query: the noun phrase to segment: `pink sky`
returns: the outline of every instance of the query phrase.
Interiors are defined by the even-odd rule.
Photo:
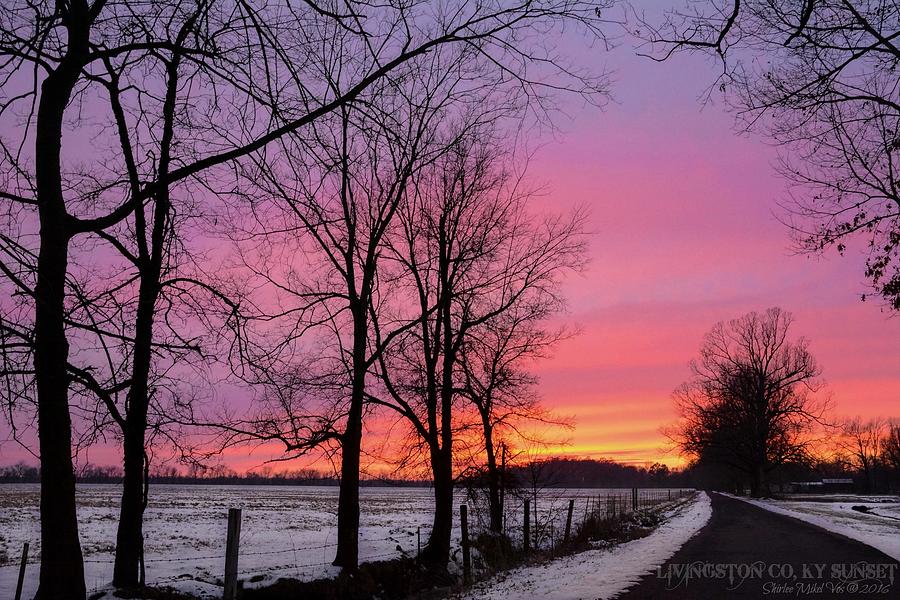
[[[715,77],[715,66],[700,58],[681,57],[662,65],[630,56],[628,48],[618,48],[608,60],[617,72],[613,91],[617,101],[602,112],[590,107],[572,111],[562,142],[543,148],[534,162],[534,175],[552,184],[551,200],[558,205],[585,204],[592,208],[593,237],[591,270],[569,284],[571,318],[583,328],[583,335],[562,345],[554,359],[540,368],[546,402],[576,419],[571,446],[558,450],[577,455],[607,456],[628,461],[676,461],[659,429],[675,418],[670,392],[689,376],[688,362],[696,353],[705,332],[716,322],[777,305],[795,313],[794,334],[807,337],[821,365],[838,415],[900,416],[900,319],[889,317],[876,302],[860,303],[859,294],[866,292],[861,255],[852,250],[843,258],[834,253],[818,259],[793,254],[787,229],[774,218],[786,185],[773,168],[777,151],[758,137],[735,135],[731,118],[719,103],[703,106],[699,100]]]
[[[605,110],[569,104],[559,135],[542,146],[532,163],[531,176],[549,189],[545,202],[552,207],[590,206],[593,232],[590,269],[567,285],[570,307],[568,318],[582,328],[583,334],[561,345],[555,357],[539,366],[545,403],[576,421],[570,445],[553,450],[580,456],[609,457],[631,462],[665,461],[676,465],[678,457],[665,449],[666,441],[659,429],[675,419],[670,392],[689,376],[688,361],[695,355],[705,332],[717,321],[776,305],[795,313],[795,333],[810,339],[840,416],[900,416],[900,320],[883,313],[876,302],[860,303],[859,295],[866,291],[861,256],[852,251],[842,258],[833,253],[820,260],[791,254],[787,230],[772,215],[785,186],[771,167],[777,152],[758,137],[734,135],[731,117],[715,104],[702,107],[699,99],[715,76],[716,65],[698,58],[680,57],[661,65],[638,57],[626,45],[610,53],[585,54],[585,58],[615,68],[614,101]],[[225,458],[236,470],[260,465],[266,456],[239,451]],[[0,443],[0,464],[26,457],[18,448]],[[94,450],[89,459],[98,463],[118,463],[115,449]]]

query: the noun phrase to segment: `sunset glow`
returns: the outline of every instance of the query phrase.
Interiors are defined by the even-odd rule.
[[[679,56],[663,65],[635,56],[629,46],[583,58],[614,69],[613,101],[602,109],[565,100],[558,131],[541,139],[529,166],[529,178],[545,191],[540,203],[548,210],[588,207],[592,232],[588,270],[566,282],[569,310],[562,320],[578,328],[581,334],[561,344],[553,357],[536,365],[545,404],[559,415],[571,418],[575,428],[559,435],[570,443],[543,448],[540,453],[611,459],[644,465],[659,461],[675,466],[683,463],[660,430],[676,418],[670,392],[689,376],[688,364],[710,326],[749,311],[779,306],[795,314],[795,334],[807,337],[824,373],[837,415],[870,417],[896,414],[900,401],[900,321],[882,310],[877,301],[859,302],[866,291],[860,249],[851,246],[843,257],[831,252],[819,259],[792,252],[788,229],[777,220],[787,185],[775,171],[779,150],[756,136],[736,135],[732,119],[714,94],[704,101],[718,65],[702,59]],[[221,460],[239,473],[280,457],[280,448],[268,444],[251,451],[232,449]],[[118,464],[118,448],[107,441],[94,447],[81,459],[100,464]],[[34,460],[26,451],[9,441],[2,443],[2,463]],[[309,464],[329,470],[328,461],[305,459],[274,464],[277,469]]]
[[[689,376],[688,361],[696,355],[703,336],[715,322],[776,305],[795,314],[794,334],[808,338],[822,368],[838,416],[892,416],[900,406],[900,322],[882,310],[876,301],[860,302],[860,295],[868,290],[861,276],[863,259],[859,247],[851,247],[843,258],[832,252],[819,259],[793,253],[787,228],[776,220],[787,186],[775,170],[779,150],[756,137],[734,135],[732,118],[715,99],[704,106],[701,100],[715,76],[715,63],[682,57],[663,66],[617,51],[616,101],[603,112],[576,108],[561,143],[547,145],[533,163],[540,178],[550,182],[552,203],[564,206],[585,204],[591,207],[593,222],[592,264],[584,277],[570,282],[571,319],[582,328],[582,336],[564,343],[553,360],[540,366],[543,395],[557,411],[576,417],[570,446],[559,452],[582,456],[606,456],[627,462],[679,464],[659,429],[675,419],[670,393]]]
[[[170,599],[517,600],[756,598],[773,595],[889,596],[900,568],[900,45],[900,3],[739,0],[416,0],[365,2],[338,0],[3,0],[0,43],[0,598],[45,600]]]

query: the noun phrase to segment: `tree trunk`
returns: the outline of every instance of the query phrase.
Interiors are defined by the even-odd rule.
[[[172,127],[177,86],[178,61],[173,61],[168,68],[168,84],[164,108],[165,122],[160,147],[160,160],[158,170],[160,188],[155,200],[149,252],[142,246],[140,250],[140,282],[135,330],[133,367],[124,426],[123,461],[124,465],[123,492],[118,531],[113,583],[117,587],[136,587],[142,584],[143,540],[142,523],[146,500],[145,442],[150,395],[150,375],[153,351],[155,312],[161,289],[162,266],[171,202],[167,179],[169,171],[171,146],[173,135]],[[135,208],[135,231],[143,231],[146,225],[142,206]]]
[[[138,587],[141,583],[140,570],[143,553],[143,538],[142,525],[144,509],[144,454],[145,428],[133,424],[130,417],[124,440],[124,472],[122,497],[117,535],[113,582],[114,586],[122,588]]]
[[[144,509],[145,471],[145,440],[149,399],[149,376],[152,357],[153,322],[158,291],[159,263],[154,260],[150,267],[156,273],[145,273],[144,277],[149,276],[150,281],[142,279],[135,330],[135,338],[132,380],[128,396],[128,407],[124,429],[123,460],[124,471],[122,500],[119,520],[113,582],[116,587],[135,587],[141,584],[140,569],[143,553],[143,540],[142,525]]]
[[[766,484],[765,466],[761,465],[754,469],[751,479],[751,497],[756,498],[760,498],[766,496],[767,487]]]
[[[34,362],[38,409],[38,427],[41,473],[41,567],[36,600],[80,600],[86,596],[82,553],[79,540],[75,498],[75,481],[72,458],[71,425],[68,401],[68,345],[64,321],[65,282],[68,264],[68,246],[70,235],[63,194],[60,157],[63,116],[88,51],[89,16],[84,2],[72,2],[69,8],[68,45],[66,54],[55,71],[49,74],[42,84],[36,122],[35,155],[36,194],[40,224],[40,245],[37,263],[37,282],[35,287]]]
[[[367,331],[368,323],[365,317],[365,305],[354,311],[353,378],[350,403],[345,431],[342,437],[341,455],[341,470],[339,494],[337,548],[333,565],[353,570],[358,567],[358,538],[360,513],[359,496],[361,440],[362,434],[362,418],[365,389]]]
[[[439,393],[440,413],[439,448],[433,441],[431,445],[431,455],[435,501],[432,531],[426,548],[423,554],[423,560],[436,568],[445,570],[450,557],[450,547],[453,516],[453,450],[452,405],[454,390],[452,375],[456,357],[450,306],[449,302],[451,295],[447,294],[440,312],[442,323],[441,343],[443,360]],[[445,271],[442,275],[443,289],[449,289]],[[447,269],[446,264],[442,262],[441,269]]]
[[[492,434],[492,428],[489,422],[484,418],[483,425],[487,467],[487,477],[489,501],[489,530],[495,533],[502,533],[502,508],[500,496],[500,474],[496,460],[496,455],[493,443]]]
[[[864,493],[872,493],[874,490],[874,482],[873,471],[868,462],[864,460],[863,463],[864,485]]]
[[[168,235],[172,210],[169,181],[178,85],[180,54],[167,64],[167,81],[163,115],[164,121],[157,172],[157,191],[154,197],[154,208],[149,247],[139,241],[140,282],[135,332],[133,365],[124,428],[124,469],[123,492],[118,533],[113,584],[118,587],[135,587],[143,584],[143,516],[147,501],[149,467],[145,445],[150,395],[150,376],[152,364],[156,305],[162,290],[163,265],[169,240]],[[134,213],[135,221],[134,226],[139,240],[143,240],[147,226],[142,206],[137,206]],[[178,38],[183,38],[183,29]]]
[[[342,453],[338,511],[337,549],[333,565],[355,570],[358,564],[359,501],[360,461],[361,435],[361,409],[357,411],[351,406],[348,424],[342,439]]]
[[[41,600],[83,599],[86,594],[76,512],[75,481],[72,458],[71,427],[68,400],[68,379],[66,371],[68,347],[63,320],[64,285],[67,262],[67,236],[63,233],[59,222],[41,215],[42,232],[38,265],[39,277],[35,292],[36,305],[34,362],[38,404],[38,423],[41,475],[41,567],[37,598]]]
[[[449,452],[444,448],[432,450],[431,455],[434,489],[435,506],[432,529],[427,545],[422,554],[422,561],[437,569],[445,570],[450,558],[450,550],[453,516],[453,490],[452,463]]]

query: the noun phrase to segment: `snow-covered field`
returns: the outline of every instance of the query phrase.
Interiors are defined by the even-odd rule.
[[[881,551],[895,559],[900,560],[900,499],[895,496],[864,496],[842,495],[840,496],[806,497],[798,496],[783,500],[758,500],[739,498],[757,506],[804,521],[864,543]],[[852,506],[866,506],[868,510],[864,512],[853,510]]]
[[[228,507],[243,508],[239,566],[240,577],[248,585],[264,585],[279,577],[311,579],[336,575],[337,569],[329,565],[335,548],[337,487],[220,486],[153,485],[145,518],[146,581],[210,597],[220,597]],[[417,546],[417,531],[420,526],[423,545],[427,539],[433,502],[430,488],[362,487],[361,492],[360,560],[394,557],[404,552],[414,556]],[[39,487],[35,485],[0,485],[0,599],[13,597],[22,543],[28,541],[31,545],[24,597],[30,599],[37,587],[39,544]],[[79,485],[78,490],[78,514],[88,590],[106,589],[111,578],[120,488],[114,485]],[[631,490],[554,489],[541,491],[538,503],[539,519],[552,520],[557,538],[562,530],[568,499],[576,498],[575,522],[581,519],[588,505],[595,505],[598,495],[630,498]],[[507,503],[510,535],[514,538],[521,523],[521,509],[517,499],[510,497]],[[470,507],[472,528],[477,528],[477,512]],[[464,494],[459,495],[457,504],[465,502]]]
[[[612,598],[667,561],[680,547],[706,524],[712,513],[709,497],[700,491],[691,499],[669,511],[664,522],[648,537],[638,539],[609,548],[592,550],[564,557],[542,565],[518,568],[477,584],[466,593],[465,600],[537,598],[557,600],[587,600]]]

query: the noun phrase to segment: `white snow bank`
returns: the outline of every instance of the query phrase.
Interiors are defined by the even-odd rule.
[[[515,569],[475,585],[463,597],[467,599],[542,598],[564,600],[611,598],[623,592],[641,578],[666,562],[682,545],[706,524],[712,513],[709,497],[701,491],[694,499],[674,510],[668,517],[651,535],[610,548],[586,551],[541,565]]]
[[[900,561],[900,521],[897,517],[900,510],[900,503],[886,503],[882,497],[868,503],[864,498],[852,498],[850,502],[799,501],[795,500],[784,501],[767,499],[761,500],[728,495],[730,497],[744,501],[769,511],[791,517],[858,541],[877,549],[895,559]],[[852,506],[867,505],[871,511],[865,513],[853,510]]]

